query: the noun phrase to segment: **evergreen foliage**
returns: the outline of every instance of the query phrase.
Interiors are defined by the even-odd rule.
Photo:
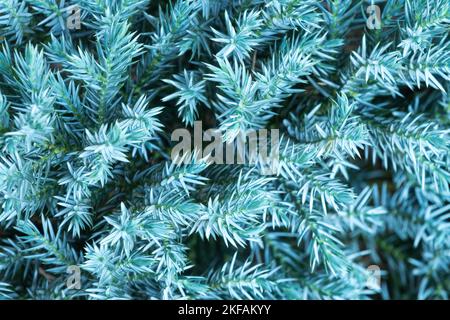
[[[0,0],[0,299],[448,299],[450,288],[450,4],[449,0],[105,0]],[[263,174],[258,164],[214,164],[195,152],[180,163],[173,162],[171,134],[177,128],[193,131],[195,121],[202,121],[204,129],[219,128],[226,142],[233,143],[240,131],[277,128],[281,134],[279,161],[274,175]],[[380,7],[379,28],[369,28],[368,6]],[[72,266],[80,268],[80,289],[66,285]],[[381,268],[381,287],[370,286],[370,264]],[[78,30],[67,23],[78,11],[81,25]]]

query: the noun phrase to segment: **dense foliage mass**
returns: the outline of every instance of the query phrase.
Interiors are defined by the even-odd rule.
[[[385,1],[315,0],[0,0],[0,299],[388,299],[447,299],[449,291],[450,235],[450,4],[448,0],[389,0]],[[177,165],[171,157],[173,130],[184,128],[193,131],[194,121],[202,121],[203,129],[218,128],[229,145],[240,131],[255,129],[279,129],[281,138],[276,173],[269,175],[261,173],[261,164],[215,164],[194,154]],[[381,270],[380,288],[373,284],[373,265]]]

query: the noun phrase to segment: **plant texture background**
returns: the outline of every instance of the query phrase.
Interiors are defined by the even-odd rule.
[[[450,153],[450,4],[448,0],[333,1],[303,0],[0,0],[0,299],[447,299],[450,288]],[[171,160],[171,133],[178,128],[193,129],[194,121],[202,121],[203,128],[219,128],[227,142],[232,143],[238,131],[278,128],[282,134],[278,167],[275,175],[261,175],[260,165],[222,165],[196,160],[177,165]],[[380,288],[371,284],[370,266],[377,266],[381,272]]]

